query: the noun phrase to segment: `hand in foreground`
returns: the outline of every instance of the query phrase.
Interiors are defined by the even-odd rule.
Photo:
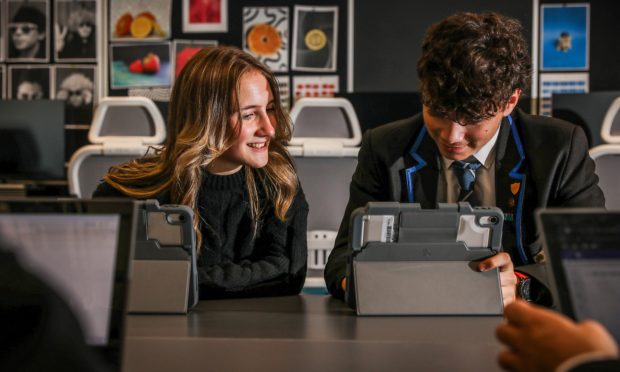
[[[506,307],[504,313],[506,322],[497,327],[496,334],[497,338],[509,348],[498,355],[498,362],[504,368],[511,371],[553,371],[569,358],[585,353],[596,352],[603,356],[614,358],[618,357],[618,348],[610,334],[598,323],[594,321],[585,321],[577,323],[559,313],[520,301],[516,302]]]
[[[514,268],[509,254],[505,252],[501,252],[478,263],[478,269],[481,271],[487,271],[495,268],[499,268],[500,274],[500,279],[503,301],[504,307],[515,301],[516,295],[516,291],[517,279],[514,273]]]

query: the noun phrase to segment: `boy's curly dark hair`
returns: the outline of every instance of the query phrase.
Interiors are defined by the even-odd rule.
[[[417,68],[423,105],[428,106],[433,115],[445,117],[449,116],[459,123],[464,124],[476,123],[494,116],[498,111],[504,108],[509,98],[516,89],[526,90],[532,71],[527,45],[522,35],[522,28],[518,20],[495,13],[488,12],[479,14],[473,13],[460,13],[450,16],[429,28],[422,46],[422,56],[418,62]]]

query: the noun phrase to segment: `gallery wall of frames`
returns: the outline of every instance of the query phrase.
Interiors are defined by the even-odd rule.
[[[158,101],[166,101],[175,78],[188,60],[202,48],[214,45],[232,45],[242,48],[263,62],[274,71],[278,79],[285,107],[290,107],[297,98],[308,96],[332,96],[347,86],[348,0],[312,0],[298,1],[276,0],[251,0],[239,1],[215,0],[0,0],[0,94],[3,99],[58,99],[66,101],[66,159],[78,148],[89,143],[87,137],[91,119],[99,97],[112,96],[143,95]]]

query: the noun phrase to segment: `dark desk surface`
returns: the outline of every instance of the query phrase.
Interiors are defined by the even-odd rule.
[[[205,371],[336,371],[340,372],[353,371],[499,371],[495,358],[501,347],[494,337],[494,330],[502,317],[358,317],[340,301],[326,296],[301,295],[288,297],[231,300],[203,301],[187,316],[165,315],[132,315],[128,316],[124,357],[124,371],[172,371],[176,372]]]

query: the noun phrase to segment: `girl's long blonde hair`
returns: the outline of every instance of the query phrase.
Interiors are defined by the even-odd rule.
[[[231,125],[232,115],[238,115],[237,123],[242,123],[238,102],[240,79],[245,73],[257,71],[267,79],[273,95],[275,118],[275,136],[269,143],[269,160],[265,167],[257,169],[245,167],[245,178],[250,201],[250,210],[255,229],[260,220],[264,206],[259,205],[259,184],[273,205],[277,218],[284,220],[297,192],[298,184],[292,160],[285,146],[291,138],[292,130],[290,119],[281,106],[277,82],[272,72],[251,56],[235,47],[219,47],[202,49],[186,63],[175,82],[169,106],[167,137],[165,144],[150,156],[112,167],[104,178],[109,185],[131,197],[141,199],[152,198],[169,189],[171,203],[187,205],[194,210],[194,226],[197,236],[197,248],[201,247],[200,216],[197,205],[197,200],[206,166],[214,159],[223,154],[235,141],[241,129],[240,124],[235,127]]]

